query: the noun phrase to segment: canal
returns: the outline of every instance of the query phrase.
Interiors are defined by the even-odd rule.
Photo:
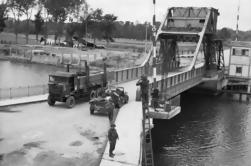
[[[153,143],[155,158],[155,165],[160,166],[213,166],[249,166],[251,162],[251,106],[246,103],[240,103],[235,101],[231,101],[231,98],[224,95],[220,96],[210,96],[187,93],[182,95],[181,99],[182,113],[168,122],[160,122],[155,125],[153,131]]]
[[[1,61],[0,59],[0,88],[24,87],[38,85],[43,85],[48,83],[48,76],[49,74],[59,70],[64,71],[65,69],[63,68],[59,68],[55,66],[40,64],[22,63],[6,61]]]

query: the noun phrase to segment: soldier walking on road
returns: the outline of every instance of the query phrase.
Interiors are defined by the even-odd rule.
[[[116,129],[115,130],[116,125],[114,124],[112,124],[111,127],[108,132],[108,138],[110,145],[109,151],[109,155],[110,157],[114,157],[113,151],[115,148],[117,139],[119,139]]]

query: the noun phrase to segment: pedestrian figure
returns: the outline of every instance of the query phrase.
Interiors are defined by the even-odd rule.
[[[113,151],[115,148],[117,139],[119,139],[118,133],[117,132],[115,128],[117,126],[114,124],[112,124],[111,127],[108,132],[108,138],[110,145],[109,151],[109,155],[110,157],[114,157]]]
[[[148,100],[148,93],[149,85],[149,81],[146,76],[142,75],[140,80],[136,83],[136,85],[141,87],[141,93],[142,101],[143,105],[148,105],[149,101]]]

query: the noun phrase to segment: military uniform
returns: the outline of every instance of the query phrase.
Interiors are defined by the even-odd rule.
[[[143,104],[147,104],[149,102],[148,95],[149,85],[149,81],[146,76],[142,76],[140,80],[136,83],[136,85],[141,87],[141,95]]]
[[[119,138],[116,130],[114,127],[115,127],[115,124],[112,124],[111,127],[108,132],[108,139],[110,143],[109,154],[110,157],[112,157],[115,155],[112,153],[115,148],[117,139]]]

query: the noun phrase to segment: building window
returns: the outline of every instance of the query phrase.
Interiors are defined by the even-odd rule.
[[[249,52],[249,50],[247,49],[242,49],[241,51],[241,55],[248,56]]]
[[[241,74],[242,72],[242,67],[236,67],[236,73]]]
[[[235,53],[235,49],[233,47],[232,51],[232,55],[233,55],[237,54]]]

